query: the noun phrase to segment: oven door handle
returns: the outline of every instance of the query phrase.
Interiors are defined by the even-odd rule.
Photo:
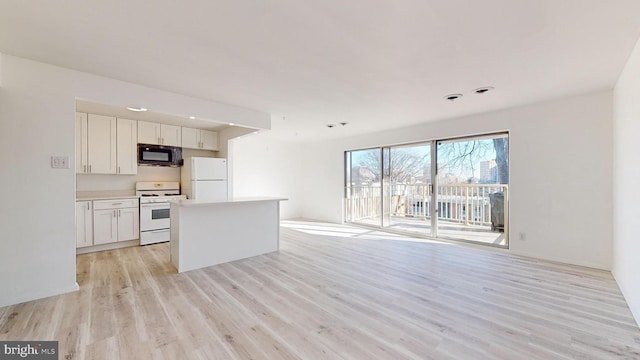
[[[166,208],[170,207],[170,204],[168,203],[144,203],[139,205],[141,206],[139,207],[150,208]]]

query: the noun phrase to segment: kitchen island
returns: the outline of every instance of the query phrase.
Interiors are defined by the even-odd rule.
[[[279,211],[280,201],[288,200],[283,198],[264,198],[249,198],[220,201],[176,200],[171,202],[170,214],[171,224],[171,235],[170,245],[171,261],[179,273],[205,267],[277,251],[279,247]]]

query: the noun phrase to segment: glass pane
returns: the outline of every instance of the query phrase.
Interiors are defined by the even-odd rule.
[[[390,214],[389,225],[391,229],[417,233],[424,235],[431,235],[431,216],[430,212],[431,194],[431,143],[426,143],[412,145],[391,147],[390,152],[389,194]]]
[[[508,245],[505,229],[506,225],[508,181],[508,138],[504,135],[490,136],[452,141],[437,142],[437,162],[438,184],[437,188],[438,236],[504,246]]]
[[[390,222],[391,203],[390,192],[390,150],[387,146],[382,149],[382,171],[383,175],[382,180],[382,226],[385,227],[389,226]]]
[[[144,150],[142,156],[143,160],[154,161],[162,161],[167,162],[170,160],[170,156],[169,152],[152,151],[148,151]]]
[[[380,148],[361,150],[347,152],[346,156],[349,160],[345,163],[350,167],[347,171],[347,182],[345,192],[345,208],[346,218],[348,222],[353,222],[375,226],[380,226],[381,222],[381,171]]]
[[[170,209],[156,209],[152,210],[152,218],[153,220],[160,219],[169,219],[170,217]]]

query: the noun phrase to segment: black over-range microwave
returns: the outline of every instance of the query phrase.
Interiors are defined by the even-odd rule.
[[[178,147],[147,144],[138,144],[138,165],[165,166],[170,166],[175,167],[183,165],[182,148]]]

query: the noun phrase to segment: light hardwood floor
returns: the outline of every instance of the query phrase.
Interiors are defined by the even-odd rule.
[[[442,243],[414,241],[395,235],[386,235],[342,225],[290,221],[282,224],[280,252],[177,275],[169,262],[168,243],[77,256],[79,292],[0,308],[0,340],[60,340],[61,359],[432,359],[640,359],[640,332],[611,275],[607,272],[511,256],[504,253]]]

